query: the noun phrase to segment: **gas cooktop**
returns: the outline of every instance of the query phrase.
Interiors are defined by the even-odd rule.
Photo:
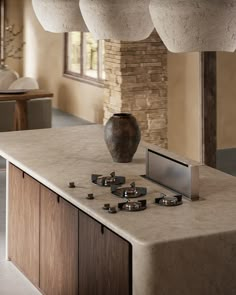
[[[132,212],[144,211],[148,207],[148,203],[145,197],[149,195],[146,187],[136,186],[136,182],[131,182],[130,185],[126,185],[126,178],[123,176],[116,176],[115,172],[111,172],[110,175],[103,176],[102,174],[91,174],[91,180],[93,184],[100,186],[105,188],[103,189],[110,189],[111,195],[111,202],[113,197],[118,197],[123,201],[116,203],[118,204],[114,206],[109,203],[105,203],[101,209],[105,210],[109,213],[116,213],[121,211]],[[159,206],[167,206],[165,207],[177,206],[182,204],[182,195],[178,194],[167,195],[156,191],[156,195],[151,204],[155,204]],[[92,200],[96,199],[93,193],[88,193],[85,199]],[[69,182],[69,188],[75,188],[76,186],[74,182]]]
[[[110,203],[104,204],[102,209],[107,211],[109,213],[116,213],[120,211],[134,212],[146,210],[147,206],[147,199],[137,199],[141,197],[145,197],[148,193],[146,187],[136,186],[136,182],[132,182],[129,186],[125,185],[127,179],[123,176],[116,176],[115,172],[111,172],[109,176],[105,176],[98,174],[92,174],[91,179],[93,183],[99,185],[99,186],[110,187],[111,194],[124,200],[118,203],[117,206],[110,205]],[[166,195],[162,193],[157,192],[157,197],[152,202],[160,206],[176,206],[182,204],[182,195],[179,194],[175,195]],[[86,197],[92,200],[94,196]]]

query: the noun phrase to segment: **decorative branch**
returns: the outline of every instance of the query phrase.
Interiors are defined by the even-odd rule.
[[[5,30],[4,43],[4,54],[5,58],[22,59],[23,57],[23,48],[25,44],[26,43],[22,41],[23,37],[23,26],[18,29],[18,31],[15,25],[15,24],[10,25],[8,24],[8,20],[6,20]]]

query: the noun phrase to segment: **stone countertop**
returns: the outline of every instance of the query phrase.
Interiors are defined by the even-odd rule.
[[[124,164],[113,162],[103,140],[103,128],[98,125],[54,129],[47,129],[34,131],[1,133],[0,138],[0,155],[17,166],[55,192],[126,239],[132,244],[137,243],[141,245],[152,245],[160,243],[228,232],[236,230],[235,216],[236,210],[236,178],[205,166],[200,166],[200,201],[192,202],[186,199],[182,206],[172,207],[160,207],[152,202],[159,192],[169,193],[168,190],[140,176],[145,174],[145,149],[141,144],[135,155],[132,163]],[[109,214],[101,209],[104,203],[110,203],[116,205],[120,200],[111,194],[109,188],[99,187],[91,182],[91,173],[109,175],[113,170],[118,175],[125,176],[128,184],[135,180],[137,186],[146,186],[148,190],[147,200],[149,205],[146,210],[132,213],[121,211],[116,214]],[[91,201],[85,198],[88,193],[94,193],[95,199]],[[75,189],[68,188],[68,182],[73,181],[77,184]]]
[[[145,174],[145,148],[141,143],[132,163],[124,164],[113,162],[103,140],[103,127],[98,125],[92,125],[55,129],[50,129],[4,133],[0,133],[0,155],[17,166],[49,188],[127,240],[132,244],[132,261],[133,295],[236,295],[236,224],[235,220],[236,212],[236,178],[205,166],[200,166],[200,200],[193,202],[186,199],[181,206],[167,208],[156,205],[152,202],[159,192],[169,193],[166,189],[140,176]],[[111,194],[109,188],[99,187],[91,182],[91,174],[109,174],[113,171],[127,178],[127,183],[135,181],[138,186],[147,186],[148,192],[147,196],[148,206],[146,210],[138,212],[119,212],[115,214],[109,214],[101,209],[104,203],[117,204],[120,200]],[[94,193],[95,199],[90,201],[85,198],[88,193]],[[68,188],[68,182],[75,181],[76,185],[75,189]]]

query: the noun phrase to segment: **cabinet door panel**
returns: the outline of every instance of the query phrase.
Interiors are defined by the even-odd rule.
[[[131,294],[131,256],[130,258],[131,246],[124,240],[82,212],[80,210],[79,215],[79,291],[79,295],[127,295]]]
[[[41,211],[40,234],[40,288],[46,295],[78,295],[78,209],[73,206],[43,186],[41,186]]]
[[[103,256],[99,254],[103,252],[103,243],[101,231],[101,225],[97,222],[80,211],[79,212],[79,295],[102,295],[101,291],[102,287],[102,283],[100,279],[101,275],[100,271],[103,266]],[[106,293],[103,294],[106,295]]]
[[[16,167],[10,164],[9,167],[9,205],[8,244],[9,259],[11,259],[24,273],[36,286],[39,286],[39,215],[40,187],[39,183]]]
[[[103,252],[105,252],[105,258],[103,268],[107,269],[106,270],[106,278],[104,281],[106,288],[106,294],[121,295],[126,295],[131,294],[130,290],[131,286],[130,286],[132,278],[131,277],[131,247],[128,242],[124,240],[114,233],[108,229],[104,227],[104,241]]]

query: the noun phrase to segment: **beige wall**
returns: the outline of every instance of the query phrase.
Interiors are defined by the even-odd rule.
[[[168,111],[168,131],[169,149],[178,153],[196,160],[201,160],[201,129],[200,78],[199,53],[179,54],[172,54],[170,53],[168,57],[168,76],[169,80]],[[217,149],[236,148],[236,53],[223,53],[218,52],[217,55]]]
[[[231,148],[236,148],[236,53],[218,53],[217,56],[217,145],[218,149]]]
[[[104,89],[63,77],[63,64],[64,34],[57,34],[45,32],[36,18],[32,8],[31,0],[24,0],[24,20],[25,36],[24,36],[26,43],[24,53],[24,75],[35,77],[38,81],[41,87],[49,90],[54,93],[53,103],[55,107],[59,108],[67,112],[96,123],[102,123],[103,117],[103,105]]]
[[[200,64],[200,57],[199,53],[177,54],[168,53],[168,58],[168,136],[168,146],[170,150],[197,161],[201,161],[201,109]]]

